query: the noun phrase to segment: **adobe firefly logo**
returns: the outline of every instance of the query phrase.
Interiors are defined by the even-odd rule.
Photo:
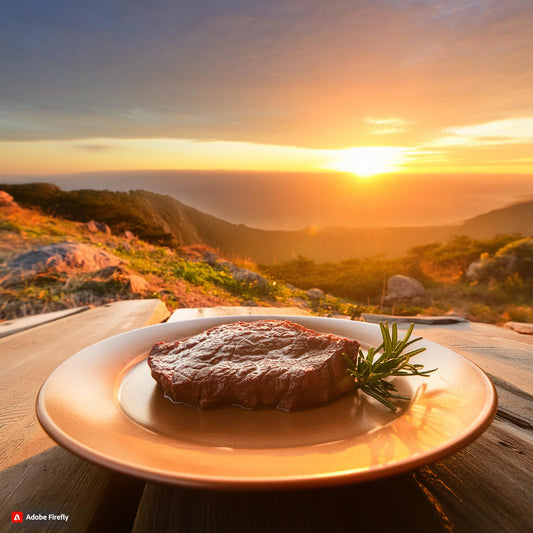
[[[21,512],[12,512],[11,515],[11,519],[12,523],[19,523],[23,522],[23,513]]]

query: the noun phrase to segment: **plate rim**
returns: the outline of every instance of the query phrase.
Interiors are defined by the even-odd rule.
[[[280,490],[294,488],[317,487],[350,484],[387,477],[411,471],[452,455],[474,441],[490,426],[497,410],[497,391],[492,381],[483,369],[463,355],[433,341],[424,339],[425,343],[436,346],[458,356],[462,362],[471,366],[488,387],[488,395],[476,418],[472,421],[467,430],[437,446],[419,453],[415,457],[409,456],[394,463],[373,465],[365,470],[359,470],[303,475],[299,474],[273,477],[260,476],[250,477],[206,475],[171,471],[140,465],[132,465],[127,461],[113,458],[78,441],[60,428],[46,410],[45,399],[47,387],[53,382],[54,376],[66,363],[83,356],[84,352],[136,334],[141,334],[149,330],[164,329],[170,326],[187,328],[192,325],[212,324],[215,320],[218,324],[236,321],[279,320],[308,321],[320,324],[350,322],[369,330],[379,330],[378,324],[325,317],[302,315],[240,315],[236,314],[197,318],[142,327],[108,337],[90,345],[70,356],[55,369],[40,387],[35,406],[37,418],[41,426],[48,435],[63,448],[86,461],[122,473],[146,480],[194,488],[229,490]],[[137,354],[131,357],[128,366],[137,358],[141,355]],[[149,431],[130,418],[131,423]],[[115,385],[119,380],[119,375],[115,375]],[[212,447],[198,445],[206,449],[215,449]],[[127,372],[124,367],[120,373]]]

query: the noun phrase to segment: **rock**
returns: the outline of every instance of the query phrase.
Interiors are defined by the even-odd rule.
[[[130,289],[133,293],[141,294],[150,290],[150,286],[148,282],[142,276],[134,274],[130,274],[128,279],[129,283]]]
[[[127,230],[125,232],[124,230],[123,236],[125,239],[129,241],[135,239],[135,236],[131,231]]]
[[[7,207],[12,207],[17,205],[12,196],[8,193],[0,190],[0,206]]]
[[[514,241],[501,248],[491,257],[487,254],[483,254],[480,260],[472,262],[465,273],[465,277],[470,281],[487,282],[491,280],[503,280],[510,274],[516,273],[523,279],[531,279],[533,276],[533,238],[528,237]]]
[[[133,274],[131,273],[121,265],[112,265],[114,266],[109,266],[97,271],[93,275],[93,282],[102,281],[109,281],[113,278],[128,286],[132,293],[142,294],[150,290],[150,286],[147,280],[143,277],[137,274]]]
[[[387,283],[387,288],[388,292],[384,299],[385,303],[410,300],[417,298],[423,299],[426,295],[426,291],[420,282],[413,278],[402,275],[397,275],[390,277]]]
[[[88,222],[83,225],[92,233],[102,232],[108,235],[111,235],[111,230],[107,224],[92,220]]]
[[[217,265],[223,268],[226,268],[229,272],[233,274],[234,272],[239,270],[239,267],[228,261],[220,261],[222,262],[218,262]]]
[[[243,269],[238,267],[232,263],[228,261],[223,261],[215,264],[219,267],[226,268],[235,280],[244,283],[250,283],[262,287],[269,285],[270,281],[263,276],[257,273],[247,269]]]
[[[94,272],[109,266],[119,265],[124,261],[96,247],[80,243],[70,242],[64,242],[62,243],[54,244],[43,246],[22,254],[16,257],[8,263],[8,267],[19,272],[32,274],[46,271],[67,272],[74,269],[78,272]]]
[[[93,277],[101,279],[106,280],[116,275],[127,275],[128,273],[124,267],[120,265],[110,265],[93,273]]]
[[[470,281],[479,281],[485,266],[485,261],[479,260],[471,263],[468,267],[465,273],[465,277]]]
[[[533,324],[529,323],[517,322],[506,322],[504,325],[505,328],[511,329],[521,334],[533,335]]]
[[[319,288],[313,288],[306,291],[306,294],[309,298],[314,299],[319,299],[323,298],[325,294],[324,291]]]
[[[247,269],[241,269],[235,266],[235,270],[231,273],[233,278],[237,281],[241,282],[250,283],[254,284],[258,286],[266,286],[270,283],[266,278],[255,272],[251,271]]]
[[[208,264],[208,265],[213,266],[217,263],[218,258],[216,254],[214,252],[210,251],[205,251],[203,254],[203,261]]]

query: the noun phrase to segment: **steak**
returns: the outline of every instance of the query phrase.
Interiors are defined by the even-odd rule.
[[[347,373],[347,365],[342,354],[346,354],[351,360],[356,361],[359,345],[358,341],[330,334],[321,334],[287,320],[263,320],[248,322],[236,322],[219,325],[187,339],[169,343],[159,342],[154,345],[147,359],[152,375],[170,399],[196,406],[203,409],[225,404],[230,404],[248,408],[274,407],[286,410],[303,409],[333,400],[354,388],[354,381]]]

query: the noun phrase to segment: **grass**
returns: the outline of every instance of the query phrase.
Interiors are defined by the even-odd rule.
[[[215,268],[198,259],[206,248],[201,246],[195,246],[182,250],[155,245],[136,239],[131,242],[117,236],[100,233],[90,233],[83,224],[55,218],[34,210],[19,208],[2,209],[0,221],[0,280],[8,274],[7,262],[13,257],[34,247],[65,241],[80,242],[98,247],[121,258],[125,263],[125,271],[119,271],[103,280],[89,273],[35,273],[27,278],[0,286],[0,320],[83,305],[101,305],[111,301],[143,297],[162,299],[171,310],[179,307],[225,305],[261,305],[265,306],[298,305],[306,308],[305,294],[301,291],[290,291],[285,284],[275,281],[269,281],[265,284],[235,280],[226,267]],[[128,273],[142,276],[148,283],[148,289],[141,294],[133,294],[128,284]],[[249,268],[257,267],[249,262],[241,262]]]
[[[447,243],[436,243],[412,249],[406,257],[391,260],[380,256],[363,259],[354,259],[337,263],[318,263],[301,257],[295,260],[274,265],[262,265],[262,270],[274,278],[307,288],[317,286],[337,297],[348,296],[351,302],[350,311],[345,314],[356,315],[366,309],[383,313],[403,316],[420,314],[429,315],[457,314],[473,321],[502,324],[508,321],[531,321],[533,317],[533,240],[511,236],[499,236],[489,240],[477,240],[458,236]],[[413,277],[422,282],[427,291],[427,296],[415,304],[406,302],[388,306],[382,305],[382,297],[386,290],[386,280],[395,273]],[[466,276],[468,265],[484,257],[484,278],[477,281],[469,280]],[[503,261],[502,257],[513,253],[512,261]]]
[[[139,239],[128,241],[119,236],[88,232],[83,224],[48,216],[34,209],[2,208],[0,220],[0,280],[7,274],[6,262],[17,254],[37,246],[66,241],[84,242],[100,248],[121,258],[126,263],[124,268],[101,280],[88,273],[36,273],[28,279],[16,283],[0,285],[0,318],[10,318],[82,305],[101,305],[110,301],[141,297],[162,299],[171,310],[180,307],[203,307],[217,305],[298,306],[321,316],[341,315],[356,319],[363,313],[379,313],[403,315],[457,313],[471,320],[499,324],[509,321],[533,322],[533,278],[528,276],[532,259],[530,243],[513,236],[502,236],[486,241],[458,238],[446,243],[437,243],[413,249],[406,257],[395,259],[380,257],[350,260],[339,263],[317,263],[302,257],[286,263],[259,266],[245,258],[230,258],[233,264],[266,276],[266,282],[236,280],[226,266],[212,266],[202,261],[202,254],[209,249],[201,244],[179,249],[151,244]],[[386,281],[393,274],[404,274],[420,280],[427,289],[427,297],[417,303],[397,303],[390,307],[382,304]],[[487,279],[473,282],[466,279],[465,272],[470,262],[483,257],[487,265]],[[148,289],[141,294],[133,294],[128,282],[128,273],[140,275],[148,282]],[[515,254],[518,271],[509,273],[501,265],[505,249]],[[327,293],[322,299],[307,297],[306,290],[317,286]]]

